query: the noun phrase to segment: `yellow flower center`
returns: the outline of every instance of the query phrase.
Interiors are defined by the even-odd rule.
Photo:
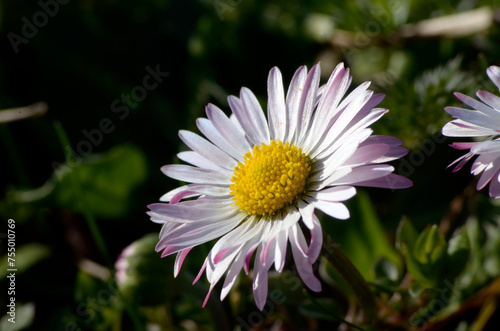
[[[246,153],[244,157],[244,164],[240,163],[235,167],[230,188],[230,192],[236,205],[252,214],[263,215],[270,215],[295,202],[298,197],[305,192],[307,180],[311,170],[311,161],[300,149],[293,145],[285,144],[278,140],[273,140],[269,145],[261,144],[261,146],[255,145],[251,153]]]

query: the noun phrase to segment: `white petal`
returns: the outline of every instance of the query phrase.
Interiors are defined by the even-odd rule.
[[[262,249],[262,245],[260,245],[255,258],[254,267],[253,291],[254,297],[257,307],[261,310],[263,309],[266,301],[267,301],[268,285],[268,271],[271,265],[272,264],[264,265],[260,258]]]
[[[475,154],[481,154],[496,153],[500,153],[500,140],[494,140],[492,141],[488,141],[482,142],[478,144],[471,148],[471,152]]]
[[[396,160],[408,154],[409,150],[407,148],[403,147],[391,147],[388,152],[381,157],[376,159],[371,162],[374,163],[384,163]]]
[[[392,147],[396,147],[402,145],[403,143],[404,142],[400,139],[395,137],[384,135],[372,135],[363,142],[360,146],[370,145],[373,144],[377,144],[379,143],[388,145]]]
[[[281,231],[278,235],[276,239],[277,243],[276,245],[275,260],[275,267],[276,271],[281,272],[283,270],[285,263],[288,238],[288,231]]]
[[[492,81],[499,89],[500,92],[500,67],[496,66],[490,66],[487,70],[487,74]]]
[[[347,90],[350,82],[349,77],[349,69],[344,69],[343,63],[339,63],[336,67],[330,76],[328,81],[322,93],[322,96],[319,102],[315,116],[318,116],[318,118],[321,122],[325,122],[332,114],[331,113],[336,109]]]
[[[301,142],[306,135],[309,131],[309,125],[313,112],[314,104],[319,83],[320,77],[320,67],[319,63],[312,67],[307,77],[302,93],[298,109],[297,118],[297,124],[295,141]]]
[[[236,279],[242,268],[244,263],[245,259],[244,249],[242,249],[235,258],[229,270],[225,280],[223,284],[223,287],[221,291],[220,300],[223,300],[227,295],[234,284]]]
[[[230,249],[218,263],[213,266],[213,271],[209,280],[210,283],[217,283],[231,266],[235,258],[240,251],[243,246],[242,244],[241,246],[237,246]],[[209,258],[209,265],[211,263]]]
[[[448,112],[452,116],[456,118],[472,124],[486,128],[492,129],[493,130],[498,129],[498,125],[493,121],[491,117],[480,112],[457,107],[445,107],[445,111]]]
[[[206,112],[208,117],[213,125],[232,147],[243,154],[252,150],[248,143],[241,131],[236,127],[220,108],[210,103],[206,108]]]
[[[297,128],[298,117],[297,116],[299,109],[305,82],[307,77],[307,69],[305,66],[301,66],[295,73],[292,79],[289,87],[287,93],[286,97],[287,119],[288,117],[287,127],[286,131],[287,135],[286,141],[291,141],[296,134]]]
[[[299,207],[299,211],[302,217],[302,219],[305,225],[310,229],[314,228],[313,220],[314,210],[314,206],[311,204],[306,203],[301,200],[300,199],[298,203]]]
[[[161,258],[174,254],[178,254],[186,250],[188,250],[194,247],[194,246],[187,245],[185,246],[165,246],[159,247],[155,250],[160,251],[162,251],[161,256]]]
[[[500,98],[497,96],[487,91],[479,91],[478,90],[477,95],[484,103],[488,105],[494,109],[496,109],[492,114],[496,119],[496,120],[500,119]]]
[[[491,116],[497,118],[500,116],[499,110],[495,110],[485,104],[459,92],[455,92],[454,95],[461,101],[465,104],[489,116]]]
[[[489,189],[489,193],[490,197],[497,199],[500,197],[500,181],[499,174],[497,174],[497,175],[493,177],[490,183]]]
[[[359,116],[359,112],[356,116],[351,122],[355,124],[350,124],[348,129],[340,136],[335,132],[330,129],[330,130],[322,143],[317,147],[313,153],[313,158],[315,154],[317,157],[322,158],[330,155],[340,146],[350,139],[354,137],[361,137],[365,131],[366,132],[371,131],[371,129],[364,129],[366,128],[385,114],[389,111],[386,109],[374,108],[368,115],[361,117],[359,120],[355,118]],[[358,138],[358,142],[362,142],[363,140]]]
[[[170,165],[166,165],[161,168],[161,171],[166,175],[171,178],[182,181],[200,184],[204,184],[227,185],[231,184],[232,173],[199,168],[186,165],[178,164],[172,164]]]
[[[252,239],[259,233],[259,230],[262,226],[262,222],[258,223],[255,216],[253,216],[246,220],[242,224],[226,235],[219,240],[217,242],[212,248],[211,253],[213,253],[215,258],[217,258],[218,253],[232,247],[239,246]]]
[[[304,145],[316,145],[318,138],[320,138],[322,134],[337,111],[337,107],[345,93],[351,81],[348,68],[347,70],[343,70],[343,64],[339,64],[335,69],[330,78],[326,86],[325,91],[320,101],[317,109],[314,115],[313,121],[310,132],[314,134],[307,135]]]
[[[357,186],[373,187],[393,189],[402,189],[412,187],[413,185],[412,181],[405,177],[400,175],[391,173],[391,174],[381,177],[365,181],[361,181],[356,183]]]
[[[311,189],[311,190],[315,191],[320,190],[324,188],[335,184],[338,179],[343,177],[352,172],[352,168],[350,167],[344,167],[344,166],[334,170],[334,172],[327,178],[323,180],[312,182]]]
[[[479,137],[484,136],[497,135],[498,133],[497,131],[472,124],[469,123],[462,120],[454,120],[447,123],[443,126],[442,131],[442,135],[450,137]]]
[[[278,139],[282,141],[285,139],[286,127],[287,123],[286,112],[285,98],[284,94],[282,77],[281,73],[277,67],[273,67],[269,73],[268,82],[268,94],[269,98],[268,105],[268,111],[269,125],[271,132],[271,139]]]
[[[220,171],[228,170],[227,168],[223,168],[202,156],[196,152],[192,151],[184,151],[177,154],[178,158],[183,161],[199,168],[211,170]]]
[[[485,154],[480,154],[474,162],[471,168],[471,172],[473,175],[477,175],[489,167],[491,167],[493,162],[498,159],[498,155],[493,153],[489,153]]]
[[[350,215],[349,211],[345,205],[339,202],[335,202],[319,200],[314,202],[314,206],[322,211],[326,214],[332,217],[343,220],[347,219],[351,216]]]
[[[189,147],[200,155],[217,165],[230,170],[233,170],[237,164],[234,158],[231,157],[226,153],[221,150],[217,147],[212,144],[205,139],[194,133],[189,131],[181,130],[179,133],[181,140]]]
[[[316,292],[321,291],[321,284],[319,280],[315,276],[312,269],[312,265],[308,261],[307,256],[305,256],[301,253],[301,249],[298,247],[299,243],[295,241],[290,241],[296,267],[299,274],[304,283],[312,290]]]
[[[196,121],[197,126],[202,133],[213,143],[217,146],[223,151],[230,155],[237,160],[243,160],[243,154],[236,149],[224,138],[214,126],[212,122],[208,119],[204,118],[198,118]]]
[[[313,197],[319,200],[330,201],[344,201],[349,199],[353,197],[356,193],[356,189],[351,186],[334,186],[336,187],[331,187],[314,193]]]
[[[241,215],[234,215],[231,217],[225,217],[222,219],[215,221],[198,221],[184,224],[168,234],[163,238],[159,239],[161,243],[170,246],[176,246],[199,245],[219,237],[227,233],[236,227],[241,221]]]
[[[287,211],[282,220],[278,220],[278,222],[281,222],[281,230],[284,231],[288,231],[289,228],[293,226],[298,222],[300,218],[300,214],[298,210],[297,209],[292,207]]]
[[[182,251],[177,254],[174,266],[174,277],[177,277],[179,273],[181,267],[188,253],[190,252],[191,248],[190,248]]]
[[[228,96],[228,102],[233,112],[234,116],[237,120],[238,124],[242,129],[245,134],[251,145],[260,145],[261,140],[258,134],[258,130],[255,126],[255,122],[249,119],[249,112],[245,110],[241,100],[233,96]]]
[[[500,162],[496,162],[498,164],[492,163],[486,168],[481,176],[478,181],[476,186],[477,190],[480,190],[484,188],[499,171],[500,169]]]
[[[336,183],[338,185],[354,185],[360,182],[371,180],[385,176],[393,172],[395,170],[392,166],[384,164],[380,165],[369,165],[356,168],[352,169],[352,171],[347,175],[337,180]]]
[[[183,203],[172,204],[158,203],[148,205],[148,207],[152,212],[157,213],[165,217],[170,221],[174,221],[178,220],[178,222],[184,223],[196,220],[204,219],[208,217],[213,216],[214,212],[213,210],[202,207],[198,208],[193,208],[190,206]]]
[[[307,252],[308,260],[309,263],[312,264],[316,261],[321,251],[323,243],[323,231],[319,219],[313,213],[313,222],[314,226],[311,230],[311,240],[309,248]]]
[[[347,128],[351,122],[356,116],[359,113],[372,97],[373,93],[372,91],[366,90],[350,103],[346,107],[342,112],[331,128],[332,132],[339,134],[343,132]]]
[[[296,247],[298,253],[304,257],[307,257],[308,246],[307,245],[305,238],[301,229],[299,225],[298,224],[296,225],[290,229],[289,234],[289,239],[292,245]]]
[[[385,155],[390,149],[389,145],[383,144],[369,144],[371,145],[359,146],[356,151],[349,159],[343,163],[347,165],[354,166],[361,165],[370,163],[379,158]]]
[[[269,131],[268,124],[265,118],[264,113],[257,99],[251,90],[243,87],[240,92],[240,97],[243,105],[247,113],[248,119],[254,124],[252,124],[260,143],[263,142],[268,145],[270,141],[270,135]]]
[[[192,192],[194,194],[190,196],[203,195],[223,196],[229,194],[229,189],[225,186],[220,186],[201,184],[188,184],[175,189],[163,195],[159,200],[163,202],[168,202],[175,196],[181,192],[186,191]]]
[[[344,162],[350,158],[356,151],[359,145],[359,141],[355,139],[351,139],[344,144],[339,147],[331,156],[324,161],[323,166],[322,172],[320,173],[319,180],[323,180],[327,178],[333,174],[340,166],[344,165]],[[315,176],[312,177],[315,179]]]

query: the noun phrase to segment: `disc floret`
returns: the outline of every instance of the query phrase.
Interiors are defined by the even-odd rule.
[[[233,200],[238,207],[252,214],[263,215],[273,215],[278,211],[292,204],[305,192],[308,178],[311,171],[311,161],[299,148],[286,142],[284,145],[280,140],[272,140],[269,145],[263,144],[254,146],[253,150],[244,155],[244,163],[239,162],[235,169],[231,180],[230,191]]]

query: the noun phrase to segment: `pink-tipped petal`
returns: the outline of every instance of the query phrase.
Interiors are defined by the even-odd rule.
[[[487,70],[487,74],[493,83],[498,87],[498,88],[500,92],[500,67],[496,66],[490,66]]]

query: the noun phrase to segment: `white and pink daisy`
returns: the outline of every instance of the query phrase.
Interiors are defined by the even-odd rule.
[[[470,151],[455,161],[449,166],[456,165],[452,172],[460,170],[470,159],[477,155],[477,157],[472,166],[471,173],[475,175],[482,174],[477,183],[476,190],[482,190],[489,182],[489,196],[496,198],[500,198],[500,98],[487,91],[479,90],[476,94],[481,101],[472,98],[457,92],[456,91],[455,96],[466,105],[470,106],[473,110],[456,107],[446,107],[444,110],[456,119],[446,124],[441,131],[443,135],[451,137],[481,137],[484,141],[470,142],[453,142],[450,147],[461,150],[468,150]],[[500,89],[500,67],[494,66],[490,66],[487,70],[487,74],[495,85]]]
[[[365,82],[345,96],[351,83],[350,71],[339,63],[325,85],[319,87],[321,65],[317,64],[308,72],[305,66],[298,68],[285,95],[281,74],[278,68],[271,69],[268,79],[268,102],[267,119],[255,95],[248,88],[241,88],[240,97],[229,96],[228,101],[233,114],[229,117],[215,105],[209,104],[206,108],[207,118],[197,118],[197,126],[206,138],[189,131],[179,131],[180,138],[191,150],[179,153],[178,158],[192,165],[175,164],[162,167],[163,173],[174,179],[190,183],[166,193],[160,200],[166,202],[149,205],[149,214],[153,222],[163,223],[156,249],[162,252],[162,257],[177,253],[174,270],[176,277],[184,260],[192,247],[220,238],[211,249],[195,282],[205,273],[211,286],[204,305],[217,282],[226,274],[221,293],[221,300],[225,298],[242,268],[249,274],[252,255],[256,251],[253,266],[253,291],[257,306],[262,310],[267,298],[267,272],[273,266],[280,273],[284,268],[287,246],[289,242],[297,270],[305,284],[313,291],[321,291],[321,284],[314,274],[312,266],[319,256],[323,241],[321,225],[315,213],[316,208],[329,216],[342,220],[350,217],[349,211],[342,202],[356,195],[355,185],[396,189],[409,187],[413,184],[407,178],[393,174],[394,168],[384,163],[401,157],[408,152],[399,139],[388,136],[373,136],[369,127],[389,110],[375,107],[385,96],[368,90],[369,82]],[[306,240],[303,230],[310,231],[310,242]]]

